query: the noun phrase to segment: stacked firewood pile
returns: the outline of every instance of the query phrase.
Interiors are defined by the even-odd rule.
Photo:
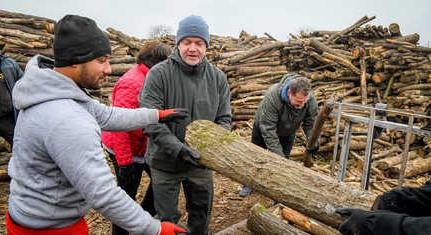
[[[52,57],[53,55],[52,48],[53,36],[53,32],[55,21],[46,18],[21,14],[0,10],[0,48],[3,48],[2,53],[17,61],[22,68],[24,68],[29,59],[36,54],[40,54]]]

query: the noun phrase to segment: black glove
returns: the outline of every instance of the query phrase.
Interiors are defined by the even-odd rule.
[[[189,116],[188,110],[187,109],[179,108],[178,109],[174,109],[158,110],[159,116],[159,122],[162,123],[175,122],[179,122],[183,120]]]
[[[198,162],[199,162],[200,156],[198,152],[192,149],[188,146],[184,144],[179,153],[179,157],[188,163],[196,166],[200,166]]]
[[[371,235],[398,234],[403,218],[407,215],[384,211],[376,211],[372,212],[366,211],[360,209],[346,208],[336,209],[336,213],[337,213],[343,216],[349,216],[349,218],[340,225],[339,230],[341,234],[346,235]]]

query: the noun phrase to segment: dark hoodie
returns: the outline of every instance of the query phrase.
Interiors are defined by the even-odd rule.
[[[171,56],[165,61],[160,63],[152,68],[148,74],[144,86],[139,95],[139,103],[141,107],[152,108],[187,108],[190,112],[190,119],[180,124],[157,124],[147,126],[144,131],[149,137],[148,148],[146,158],[152,168],[172,172],[184,171],[190,168],[183,160],[176,158],[184,143],[185,133],[185,129],[188,124],[195,120],[210,120],[230,130],[231,120],[230,93],[226,77],[224,73],[216,67],[210,64],[205,57],[202,62],[194,66],[187,65],[181,58],[178,49],[175,49]]]

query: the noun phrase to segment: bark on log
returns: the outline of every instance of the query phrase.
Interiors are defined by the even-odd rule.
[[[276,48],[280,48],[284,46],[286,44],[283,42],[277,42],[275,43],[271,43],[245,52],[245,53],[238,55],[230,59],[229,58],[229,63],[232,64],[234,64],[240,61],[245,59],[262,52],[270,50]]]
[[[431,158],[427,157],[429,158],[417,158],[407,162],[407,166],[406,168],[404,177],[412,177],[431,171]],[[386,173],[388,177],[390,177],[394,178],[399,177],[401,170],[401,165],[397,165],[389,168],[385,171],[385,175]]]
[[[332,35],[328,40],[333,42],[339,38],[339,37],[347,34],[363,25],[375,19],[376,17],[374,16],[370,17],[364,16],[352,25],[345,29]]]
[[[389,31],[391,35],[392,36],[394,37],[401,36],[400,28],[398,24],[396,23],[391,23],[388,28],[389,28]]]
[[[295,224],[302,230],[310,234],[317,235],[336,235],[340,234],[337,230],[325,224],[321,223],[321,222],[308,217],[292,209],[287,207],[283,207],[281,211],[282,217],[290,222]]]
[[[357,189],[343,183],[338,183],[335,179],[302,166],[300,163],[289,160],[261,148],[224,129],[212,122],[204,120],[192,122],[187,128],[186,142],[192,147],[198,150],[201,156],[200,163],[209,168],[244,185],[250,186],[253,190],[282,203],[298,211],[334,227],[338,226],[342,220],[340,216],[334,213],[337,207],[352,207],[366,209],[370,208],[376,196],[375,194]]]
[[[9,174],[8,176],[7,168],[0,168],[0,182],[9,181],[10,179]]]
[[[272,214],[264,207],[260,204],[257,204],[252,207],[249,218],[247,222],[247,228],[255,234],[258,235],[283,235],[287,234],[298,235],[305,235],[308,234],[296,228]]]
[[[385,158],[374,162],[375,167],[381,170],[385,170],[393,166],[397,165],[401,163],[403,158],[403,154],[402,154],[392,157]],[[418,157],[418,156],[415,151],[410,151],[408,155],[408,159],[411,160],[412,160]]]
[[[367,68],[365,60],[365,50],[362,48],[360,48],[360,69],[361,73],[360,78],[361,96],[361,101],[362,105],[366,105],[367,103],[367,73],[366,68]]]

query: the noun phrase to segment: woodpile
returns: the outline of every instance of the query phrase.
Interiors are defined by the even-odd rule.
[[[238,38],[212,35],[207,54],[207,59],[226,73],[230,87],[234,131],[249,141],[255,112],[269,87],[278,82],[287,72],[297,72],[312,79],[313,95],[320,105],[333,96],[341,98],[343,102],[370,105],[379,102],[387,103],[389,109],[395,109],[422,114],[431,102],[431,48],[418,46],[419,34],[403,35],[399,25],[395,23],[386,26],[369,24],[375,17],[364,16],[350,26],[338,31],[327,31],[323,30],[291,36],[291,40],[284,42],[278,41],[266,32],[262,38],[243,31]],[[50,19],[0,10],[0,43],[1,53],[15,59],[23,69],[29,59],[36,54],[41,54],[52,58],[53,29],[56,22]],[[370,184],[372,192],[381,193],[396,187],[401,167],[400,162],[406,134],[400,131],[386,130],[374,142],[372,171]],[[140,49],[149,39],[141,39],[127,35],[113,28],[107,28],[106,32],[111,42],[113,54],[111,59],[112,73],[98,90],[91,90],[90,93],[104,103],[110,104],[112,90],[119,77],[136,63],[136,56]],[[428,179],[426,173],[431,170],[431,137],[412,135],[409,159],[406,170],[407,186],[419,186]],[[355,123],[350,145],[349,164],[345,181],[350,185],[358,186],[361,178],[364,154],[367,138],[367,126]],[[320,124],[320,146],[317,163],[311,169],[328,175],[331,169],[326,160],[331,159],[335,141],[335,119],[331,118]],[[291,154],[292,159],[304,157],[306,141],[303,132],[298,132],[296,145]],[[162,38],[152,39],[175,47],[175,36],[171,35]],[[388,120],[407,124],[407,118],[389,113]],[[423,127],[427,123],[426,119],[417,118],[413,125]],[[346,110],[353,115],[369,116],[366,111]],[[0,169],[0,176],[6,172],[6,164],[1,164]],[[341,131],[346,125],[342,121]],[[9,152],[3,149],[1,154]]]

